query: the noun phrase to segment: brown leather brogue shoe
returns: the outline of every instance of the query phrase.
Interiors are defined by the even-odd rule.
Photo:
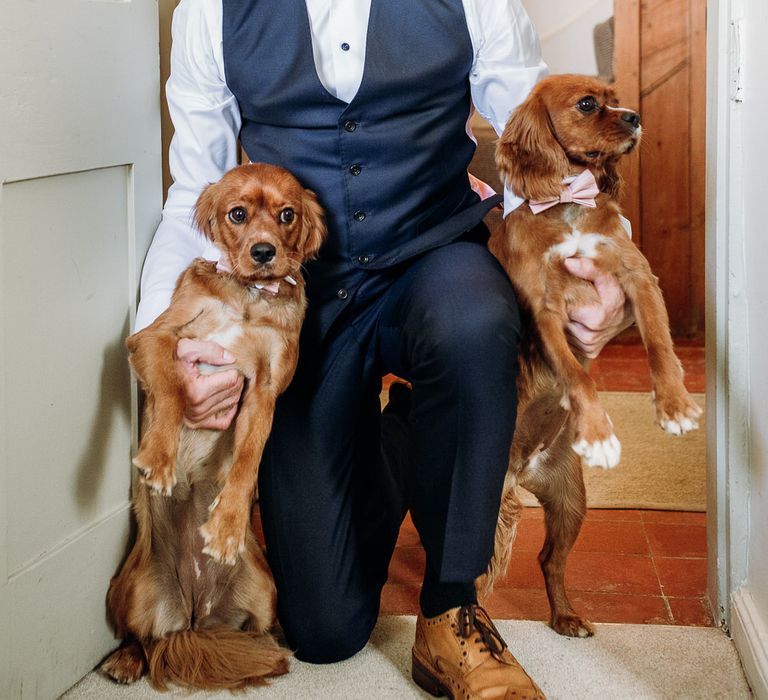
[[[545,696],[509,651],[506,644],[484,609],[476,605],[452,609],[434,618],[426,618],[420,613],[417,619],[416,636],[412,652],[412,675],[415,682],[434,697],[446,696],[454,700],[544,700]]]

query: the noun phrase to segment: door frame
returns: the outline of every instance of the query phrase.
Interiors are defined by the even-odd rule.
[[[746,305],[738,290],[744,283],[744,270],[738,268],[739,256],[731,255],[742,245],[744,234],[743,207],[732,191],[738,186],[741,138],[738,104],[731,88],[731,76],[738,60],[733,49],[732,0],[708,0],[707,64],[706,263],[705,267],[706,309],[707,488],[708,592],[717,624],[729,630],[731,622],[731,594],[746,577],[748,529],[748,416],[745,402],[728,400],[748,380],[747,349],[741,337],[746,321]]]

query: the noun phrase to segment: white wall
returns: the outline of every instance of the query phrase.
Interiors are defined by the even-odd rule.
[[[594,54],[593,31],[594,26],[608,19],[613,13],[613,0],[523,0],[524,5],[540,37],[543,57],[548,64],[552,73],[579,73],[597,75],[597,68]]]
[[[768,236],[765,200],[768,189],[765,164],[768,160],[768,143],[765,137],[765,116],[768,111],[768,44],[765,40],[765,29],[768,25],[768,4],[763,0],[751,0],[754,14],[743,25],[743,46],[745,62],[743,116],[744,141],[748,146],[744,151],[744,176],[743,191],[745,231],[746,295],[748,306],[749,388],[750,424],[749,450],[750,458],[750,535],[748,547],[748,567],[746,584],[751,589],[755,603],[768,623],[768,360]]]
[[[765,137],[764,115],[768,109],[768,46],[763,32],[768,23],[768,6],[764,0],[709,0],[708,159],[707,291],[708,405],[716,408],[708,414],[709,475],[711,484],[709,545],[718,558],[710,560],[710,579],[724,623],[728,623],[754,693],[759,698],[768,698],[768,238],[765,205],[768,188],[765,172],[768,148]]]

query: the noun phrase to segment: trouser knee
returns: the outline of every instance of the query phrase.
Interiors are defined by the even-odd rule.
[[[294,650],[296,658],[302,661],[319,664],[333,663],[350,658],[365,646],[377,621],[378,605],[372,610],[345,605],[343,601],[326,599],[320,602],[316,609],[309,611],[306,607],[301,611],[282,611],[279,618],[290,647]]]

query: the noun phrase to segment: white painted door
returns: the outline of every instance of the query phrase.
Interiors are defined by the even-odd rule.
[[[135,405],[122,342],[133,316],[140,264],[159,217],[161,190],[157,3],[153,0],[2,0],[0,7],[0,698],[50,698],[58,695],[94,666],[114,643],[106,619],[104,599],[108,583],[125,551],[129,521],[130,451],[135,429]]]

